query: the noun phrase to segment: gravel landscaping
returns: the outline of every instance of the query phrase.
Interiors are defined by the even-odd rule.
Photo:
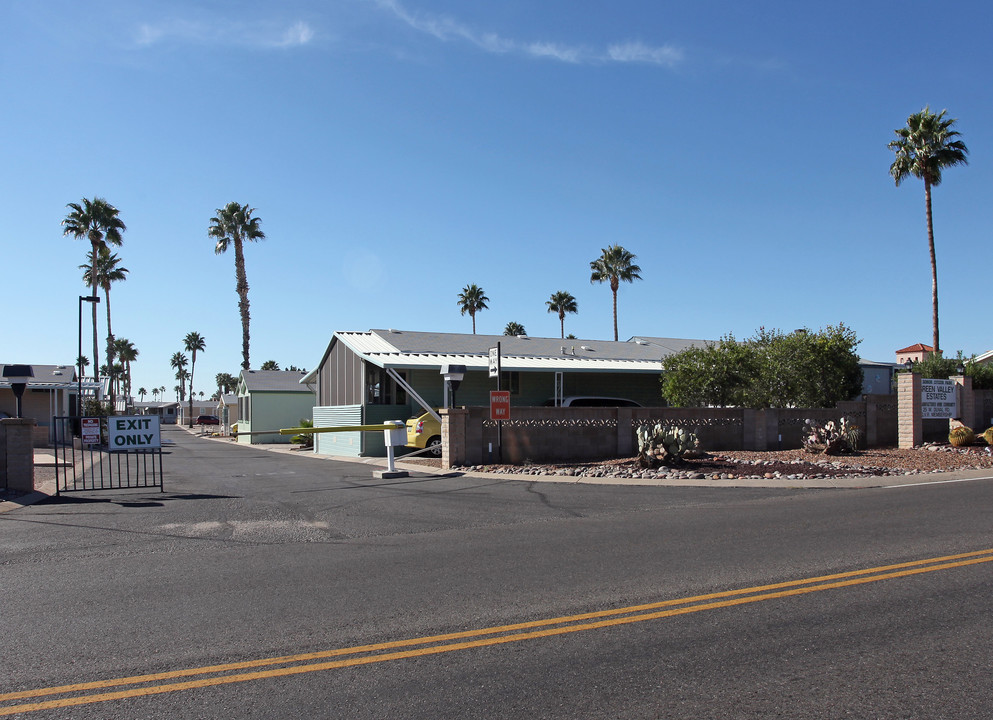
[[[459,467],[454,470],[514,475],[537,475],[585,478],[690,479],[812,479],[840,477],[902,476],[989,468],[993,469],[993,453],[989,447],[954,448],[948,445],[928,445],[913,449],[876,449],[863,451],[853,455],[832,456],[814,455],[802,450],[756,452],[740,451],[724,451],[704,454],[700,457],[686,460],[677,466],[643,470],[633,458],[597,462],[511,465],[483,465]],[[425,464],[436,463],[440,467],[440,461],[421,461]]]

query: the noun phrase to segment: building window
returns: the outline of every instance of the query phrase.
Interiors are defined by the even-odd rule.
[[[385,369],[366,364],[366,405],[407,405],[407,398],[406,391],[395,382]],[[398,374],[406,381],[406,374],[402,372]]]
[[[501,373],[501,389],[505,391],[509,390],[512,395],[520,395],[520,373],[516,371],[505,371]]]

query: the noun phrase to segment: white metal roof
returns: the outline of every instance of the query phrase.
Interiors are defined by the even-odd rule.
[[[501,367],[508,371],[625,372],[660,372],[662,353],[659,348],[635,343],[591,340],[429,333],[388,330],[373,330],[365,332],[340,331],[335,333],[336,338],[359,356],[377,366],[399,369],[438,368],[444,363],[465,365],[468,370],[486,370],[488,366],[488,349],[501,343]]]

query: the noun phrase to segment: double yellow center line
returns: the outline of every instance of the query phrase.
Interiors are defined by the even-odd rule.
[[[993,562],[993,553],[991,549],[753,587],[601,611],[487,628],[309,653],[268,658],[105,680],[5,693],[0,693],[0,716],[146,696],[213,686],[324,671],[502,644],[604,628],[848,587],[979,564]],[[38,698],[51,698],[25,703],[20,701]]]

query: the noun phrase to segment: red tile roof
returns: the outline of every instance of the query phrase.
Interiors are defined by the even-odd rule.
[[[929,346],[922,343],[918,343],[913,345],[896,351],[896,353],[921,352],[921,351],[928,352],[932,352],[933,348]]]

